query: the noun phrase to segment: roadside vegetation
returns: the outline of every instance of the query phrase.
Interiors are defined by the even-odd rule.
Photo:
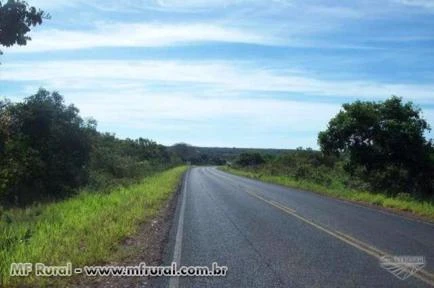
[[[279,155],[285,152],[294,151],[290,149],[268,149],[246,148],[238,148],[234,147],[230,148],[220,147],[200,147],[192,146],[188,144],[184,143],[179,143],[169,147],[169,151],[174,153],[180,157],[182,161],[191,163],[193,165],[223,165],[228,162],[233,162],[234,159],[243,153],[252,153],[260,151],[263,155],[264,154],[275,156]]]
[[[109,261],[124,238],[134,234],[141,223],[153,218],[175,190],[186,167],[179,156],[164,146],[147,139],[117,139],[115,135],[97,132],[95,120],[82,120],[75,105],[65,105],[62,95],[41,89],[34,95],[15,103],[5,100],[0,102],[0,287],[29,285],[37,287],[53,284],[46,281],[62,281],[55,278],[34,277],[9,277],[11,263],[43,263],[47,265],[65,265],[68,261],[79,267]],[[56,282],[55,286],[64,286]]]
[[[422,111],[410,103],[403,103],[399,97],[393,97],[383,102],[357,102],[343,105],[343,109],[330,121],[327,130],[320,133],[318,141],[321,151],[300,148],[295,151],[276,155],[270,155],[259,153],[242,153],[231,166],[222,169],[236,174],[296,188],[304,189],[339,198],[368,203],[380,206],[413,213],[434,220],[434,147],[432,141],[425,139],[425,133],[430,129],[427,123],[422,117]]]
[[[4,208],[30,205],[34,203],[56,201],[72,196],[81,188],[88,187],[94,190],[106,190],[118,185],[124,185],[132,183],[152,174],[180,164],[183,160],[164,146],[143,138],[122,140],[109,133],[101,133],[96,130],[96,120],[85,120],[80,117],[78,109],[73,105],[66,105],[62,96],[58,92],[51,93],[41,88],[36,94],[29,97],[20,103],[13,103],[6,100],[0,103],[0,203]]]
[[[42,262],[47,265],[64,265],[69,261],[76,267],[108,262],[114,258],[122,240],[136,233],[141,224],[153,218],[175,191],[186,168],[181,157],[167,147],[147,139],[119,139],[114,134],[97,132],[97,122],[92,119],[83,119],[74,105],[65,103],[63,96],[58,93],[40,89],[37,93],[26,98],[21,102],[14,102],[0,98],[0,287],[20,286],[65,286],[52,281],[66,281],[50,277],[9,277],[11,262],[34,263]],[[31,28],[50,18],[47,13],[18,0],[0,1],[0,46],[24,45],[31,40],[27,34]]]
[[[0,226],[0,256],[1,286],[32,284],[32,286],[40,286],[49,280],[54,282],[56,277],[9,277],[9,271],[11,262],[28,262],[35,263],[40,262],[49,265],[64,265],[69,262],[78,267],[95,263],[105,263],[113,259],[119,243],[128,236],[134,235],[141,223],[153,218],[176,189],[187,166],[180,166],[148,177],[136,184],[112,189],[106,193],[96,193],[90,190],[84,190],[77,196],[61,202],[55,203],[35,205],[26,209],[11,209],[3,213]]]

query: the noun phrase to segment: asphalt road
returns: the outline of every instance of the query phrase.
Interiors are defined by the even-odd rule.
[[[181,265],[210,266],[214,262],[229,268],[225,277],[185,277],[161,279],[158,286],[183,287],[434,287],[434,225],[383,211],[321,196],[313,193],[286,188],[232,175],[210,167],[197,167],[189,170],[185,177],[169,242],[166,263],[174,261]],[[423,256],[426,264],[424,269],[402,281],[380,265],[380,258],[385,255],[402,256]],[[412,266],[407,266],[400,275],[405,275]]]

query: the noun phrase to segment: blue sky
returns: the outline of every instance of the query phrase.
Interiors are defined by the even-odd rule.
[[[413,102],[423,109],[425,118],[434,127],[434,0],[317,1],[303,0],[86,0],[29,0],[28,2],[49,12],[53,18],[31,32],[33,39],[28,46],[2,49],[0,72],[0,96],[19,101],[37,91],[39,87],[59,91],[69,103],[74,103],[85,117],[96,118],[99,131],[110,131],[122,138],[146,137],[166,145],[182,142],[203,146],[282,148],[309,147],[317,148],[316,140],[318,132],[325,129],[329,119],[338,112],[342,104],[356,100],[383,100],[393,94]]]

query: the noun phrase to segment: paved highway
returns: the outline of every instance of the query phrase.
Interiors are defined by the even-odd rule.
[[[265,183],[225,173],[212,167],[196,167],[189,170],[185,177],[167,250],[166,264],[174,261],[181,265],[211,266],[212,262],[229,267],[225,277],[185,277],[158,279],[158,286],[183,287],[434,287],[434,225],[400,216],[379,210],[325,197],[312,193]],[[422,271],[402,281],[380,265],[380,258],[385,255],[397,255],[424,256],[426,266]],[[404,276],[412,266],[400,272]]]

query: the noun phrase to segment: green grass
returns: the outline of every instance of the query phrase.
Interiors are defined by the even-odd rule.
[[[219,167],[224,171],[237,175],[260,180],[266,182],[278,184],[285,186],[309,191],[341,199],[365,203],[387,208],[398,211],[402,211],[409,212],[415,215],[420,216],[429,220],[434,220],[434,203],[429,201],[420,201],[404,195],[396,197],[392,197],[382,194],[356,190],[346,188],[343,184],[338,181],[333,182],[329,187],[306,181],[299,181],[286,176],[273,176],[258,172],[247,171],[226,167]]]
[[[25,209],[14,209],[2,211],[0,227],[0,286],[18,286],[30,284],[34,286],[47,286],[52,279],[39,277],[9,277],[9,271],[11,262],[41,262],[48,265],[64,265],[69,261],[76,267],[110,261],[117,250],[121,241],[127,237],[135,234],[140,224],[156,215],[164,203],[168,200],[175,190],[186,167],[177,167],[146,178],[141,182],[127,187],[114,189],[108,193],[99,193],[84,191],[75,197],[61,202],[36,206]]]

